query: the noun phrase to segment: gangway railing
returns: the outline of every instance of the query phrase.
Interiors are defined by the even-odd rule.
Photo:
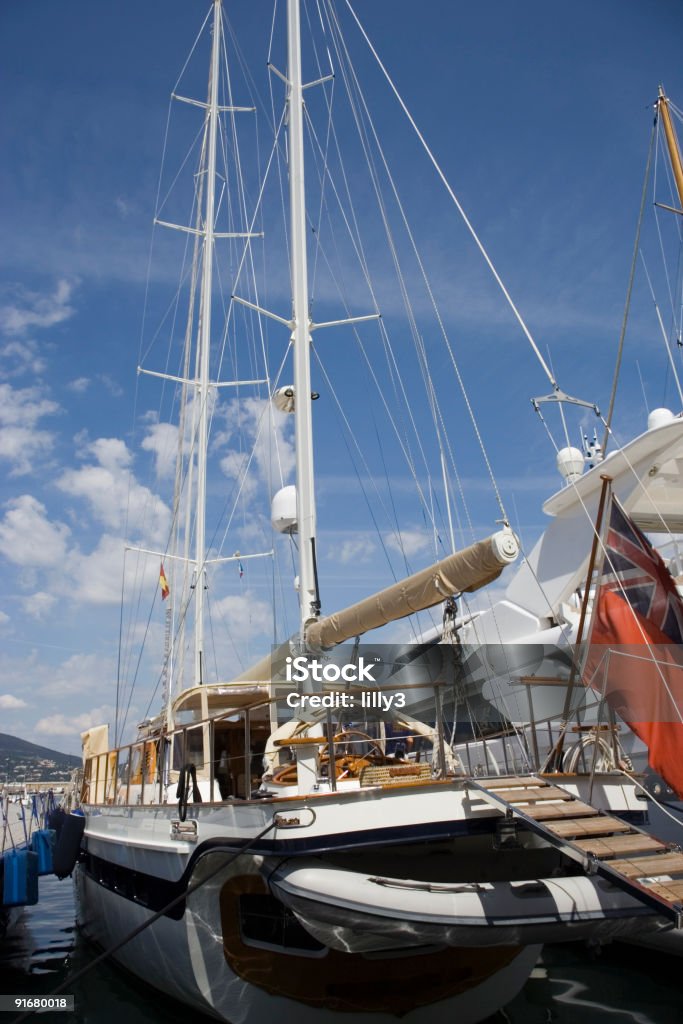
[[[530,775],[519,777],[498,777],[490,779],[469,779],[466,785],[490,805],[498,808],[507,818],[519,820],[529,829],[567,857],[579,863],[588,874],[598,874],[674,922],[677,929],[683,928],[683,854],[677,846],[663,842],[629,823],[605,813],[578,799],[566,790],[539,776]]]

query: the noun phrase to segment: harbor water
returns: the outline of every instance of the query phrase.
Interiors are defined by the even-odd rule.
[[[529,980],[518,997],[488,1020],[486,1024],[586,1024],[680,1024],[683,1019],[683,960],[615,942],[599,951],[577,944],[546,947]],[[12,931],[0,943],[0,994],[47,996],[94,959],[98,953],[76,931],[73,885],[70,879],[40,878],[40,903],[24,909]],[[42,1013],[29,1019],[90,1024],[144,1024],[187,1024],[189,1010],[156,994],[109,962],[102,962],[64,991],[75,996],[75,1012],[67,1014]],[[2,1018],[9,1024],[19,1015],[8,1011]],[[352,1015],[340,1015],[340,1024],[352,1024]],[[192,1020],[203,1019],[193,1011]]]

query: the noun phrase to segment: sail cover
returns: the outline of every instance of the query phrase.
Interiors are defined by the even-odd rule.
[[[438,604],[453,594],[477,590],[496,579],[506,565],[514,561],[518,553],[518,546],[515,536],[508,530],[503,530],[458,552],[411,576],[341,611],[310,624],[306,632],[306,640],[312,647],[321,648],[331,647],[375,628]]]

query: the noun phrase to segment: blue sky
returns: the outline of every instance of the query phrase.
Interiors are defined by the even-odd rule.
[[[153,215],[169,95],[209,5],[201,0],[121,0],[117,3],[5,3],[0,14],[0,65],[5,110],[0,129],[3,242],[0,252],[0,457],[4,471],[0,499],[0,730],[75,752],[80,729],[111,714],[117,670],[123,538],[164,548],[170,521],[167,468],[171,390],[135,376],[141,346],[147,368],[162,369],[166,356],[153,338],[156,321],[172,299],[181,246],[156,234],[146,321],[141,327]],[[683,9],[675,0],[539,3],[358,0],[354,7],[564,389],[607,408],[657,83],[683,107],[680,49]],[[405,408],[387,378],[381,395],[374,389],[356,342],[339,329],[316,336],[316,348],[366,455],[360,462],[324,375],[314,361],[320,530],[319,547],[324,609],[330,611],[428,562],[447,548],[438,457],[407,330],[396,325],[401,304],[389,257],[380,254],[378,221],[365,178],[353,171],[356,211],[370,232],[367,253],[376,275],[376,296],[407,380]],[[341,4],[337,6],[412,225],[512,523],[528,546],[542,527],[541,501],[555,488],[554,453],[528,399],[549,390],[542,372]],[[405,236],[396,233],[467,505],[458,509],[462,543],[493,530],[499,513]],[[263,651],[272,637],[272,563],[253,561],[241,579],[231,565],[211,580],[217,669],[224,676]],[[648,407],[677,404],[645,278],[638,272],[615,427],[624,440],[644,429]],[[222,537],[235,478],[263,411],[257,396],[245,394],[241,409],[225,400],[216,413],[211,536]],[[154,590],[159,565],[149,559],[143,566],[142,622],[149,620],[150,644],[131,703],[130,721],[147,713],[158,676],[164,614]],[[225,7],[268,107],[266,56],[272,13],[271,2],[235,2]],[[388,422],[393,409],[401,423],[415,410],[411,450],[424,438],[425,460],[416,457],[416,475],[440,522],[436,541]],[[254,513],[238,502],[223,553],[268,550],[267,509]],[[268,228],[268,304],[287,314],[286,260],[281,227]],[[277,590],[279,634],[294,626],[289,546],[278,540]],[[342,315],[342,296],[325,267],[320,256],[313,297],[319,320]],[[649,210],[642,246],[667,326],[667,288]],[[173,114],[168,153],[171,168],[199,124],[186,109]],[[274,455],[262,447],[257,453],[255,481],[242,490],[250,504],[263,506]],[[343,292],[354,315],[372,312],[372,295],[352,267]],[[292,447],[289,424],[277,423],[282,469],[291,481]],[[266,338],[271,368],[279,366],[287,340],[272,323]],[[185,80],[200,98],[206,86],[202,47]],[[366,352],[382,355],[375,327],[359,332]],[[670,202],[661,155],[657,164],[659,201]],[[665,246],[674,252],[676,224],[661,220]],[[340,134],[351,136],[349,116],[339,98]],[[310,97],[311,116],[324,110],[324,95]],[[139,641],[127,595],[126,629]],[[335,238],[320,219],[321,246]],[[306,74],[316,77],[312,53],[306,51]],[[236,101],[248,91],[235,72]],[[340,233],[336,247],[345,258],[350,246]],[[281,45],[272,60],[285,67]]]

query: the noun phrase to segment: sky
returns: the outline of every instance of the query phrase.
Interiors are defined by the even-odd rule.
[[[192,165],[181,163],[199,128],[195,109],[177,103],[168,122],[168,99],[210,4],[202,0],[121,0],[117,3],[4,3],[0,11],[0,73],[4,110],[0,128],[0,199],[3,227],[0,251],[0,566],[0,731],[76,753],[81,730],[114,717],[118,676],[127,729],[158,707],[165,611],[158,594],[158,558],[124,551],[126,545],[166,551],[171,523],[175,390],[135,371],[139,366],[172,374],[187,285],[176,291],[186,241],[152,230],[163,147],[162,219],[187,218]],[[676,0],[465,4],[455,0],[355,0],[354,9],[564,391],[607,409],[658,83],[683,107],[682,8]],[[302,18],[317,34],[317,50],[304,49],[304,73],[313,80],[334,64],[335,82],[306,93],[311,119],[320,115],[309,164],[313,315],[318,322],[380,310],[392,351],[375,324],[319,332],[314,363],[319,568],[324,611],[332,611],[449,551],[438,447],[409,326],[398,326],[404,303],[367,176],[338,160],[324,115],[332,89],[343,148],[353,134],[339,57],[321,35],[318,8],[310,3]],[[385,157],[420,251],[507,515],[528,548],[543,528],[542,501],[559,486],[552,444],[529,402],[550,385],[341,0],[336,4],[382,144],[373,152],[379,179]],[[263,392],[221,391],[214,410],[209,535],[216,554],[277,552],[277,557],[229,562],[211,577],[212,660],[217,678],[227,678],[295,628],[292,544],[269,532],[267,494],[293,478],[294,452],[290,419],[275,416],[276,448],[265,442]],[[459,545],[496,530],[499,506],[396,203],[390,195],[387,213],[441,411]],[[667,329],[671,321],[678,224],[660,213],[661,245],[649,191],[614,429],[623,441],[644,430],[648,409],[679,406],[643,265],[648,269]],[[269,114],[282,112],[282,89],[266,69],[272,14],[271,0],[233,0],[225,8],[241,48],[233,54],[235,103],[256,85],[258,114],[239,128],[244,175],[267,165]],[[235,313],[217,373],[250,377],[267,358],[273,378],[287,349],[283,328]],[[288,316],[286,231],[276,215],[254,250],[266,276],[258,301]],[[333,226],[334,194],[318,187],[326,152],[335,186],[355,196],[345,207],[369,233],[363,259],[374,274],[369,288],[349,237]],[[187,95],[205,95],[205,40],[198,45],[182,82]],[[257,186],[240,190],[226,173],[225,209],[252,210]],[[236,246],[223,259],[223,302],[235,283]],[[658,202],[672,202],[661,152],[655,162]],[[594,421],[583,411],[571,424],[573,444]],[[331,267],[332,254],[348,265],[343,284]],[[275,42],[271,61],[284,70],[283,44]],[[283,182],[274,170],[268,182],[276,199]],[[250,63],[253,84],[240,74],[241,57]],[[255,444],[251,478],[242,474]],[[668,282],[660,252],[670,255]],[[243,274],[234,290],[250,288]]]

